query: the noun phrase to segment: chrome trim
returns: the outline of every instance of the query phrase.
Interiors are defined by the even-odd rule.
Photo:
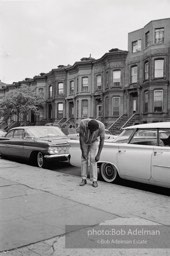
[[[51,158],[56,158],[65,157],[69,159],[70,158],[70,154],[59,154],[61,155],[57,154],[53,154],[51,155],[44,155],[44,158],[50,159]]]

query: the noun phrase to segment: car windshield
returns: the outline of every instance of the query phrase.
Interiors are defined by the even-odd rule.
[[[32,127],[28,129],[28,133],[32,136],[38,138],[53,137],[66,137],[66,135],[59,129],[61,128],[55,127],[51,127],[45,126],[43,127]]]
[[[126,129],[128,130],[124,130],[116,139],[115,137],[114,143],[127,143],[130,137],[134,131],[134,129]]]

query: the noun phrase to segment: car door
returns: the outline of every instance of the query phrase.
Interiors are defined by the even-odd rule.
[[[157,182],[161,184],[162,183],[166,184],[170,184],[170,147],[166,147],[165,146],[161,147],[155,147],[154,150],[152,158],[152,180]]]
[[[8,157],[11,153],[11,148],[10,144],[11,145],[10,141],[13,137],[14,130],[12,130],[8,132],[5,137],[3,141],[2,139],[0,142],[0,153],[3,155],[7,155]]]
[[[151,177],[151,162],[153,151],[153,146],[136,145],[128,144],[122,144],[122,146],[118,148],[117,158],[119,171],[121,176],[125,178],[128,178],[141,181],[140,180],[140,179],[145,180],[149,180]]]
[[[140,181],[141,180],[149,180],[151,177],[151,162],[155,145],[157,142],[156,134],[156,130],[149,131],[147,130],[142,130],[138,129],[134,134],[129,143],[123,144],[123,143],[119,145],[118,154],[117,152],[118,165],[119,171],[122,177],[127,178],[128,178]]]
[[[13,132],[13,137],[8,141],[8,145],[9,155],[11,156],[18,157],[22,157],[20,158],[24,157],[24,142],[23,137],[24,133],[24,129],[14,129]]]
[[[159,137],[163,142],[163,144],[160,144],[160,146],[154,148],[154,150],[152,158],[152,180],[157,183],[161,185],[166,184],[170,184],[170,129],[163,129],[159,130]],[[165,135],[166,133],[166,137]]]

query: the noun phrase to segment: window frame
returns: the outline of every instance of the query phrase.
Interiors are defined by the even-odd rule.
[[[102,88],[102,76],[103,75],[100,74],[96,75],[96,88],[97,90],[101,90]],[[100,78],[100,81],[97,80]]]
[[[155,28],[154,33],[154,43],[157,44],[163,44],[164,42],[165,32],[165,28],[163,27],[159,27],[161,28]]]
[[[145,34],[145,48],[149,47],[150,45],[149,36],[150,38],[150,31],[147,31]]]
[[[149,107],[149,91],[145,91],[144,94],[144,113],[148,113]],[[147,96],[147,102],[146,99],[146,94]]]
[[[75,85],[74,80],[71,80],[70,83],[69,90],[69,94],[72,95],[74,94]]]
[[[153,76],[154,74],[154,79],[159,79],[164,78],[164,74],[165,70],[164,72],[165,66],[165,59],[163,58],[158,58],[154,59],[154,72]],[[158,69],[158,67],[156,70],[156,62],[159,62],[157,61],[162,61],[162,69]],[[158,72],[159,74],[160,70],[162,70],[162,75],[156,75],[156,72]]]
[[[58,82],[57,89],[57,94],[60,95],[64,95],[64,82]],[[59,87],[62,85],[62,88]]]
[[[88,92],[89,88],[89,80],[88,76],[84,76],[83,78],[82,76],[82,82],[81,91],[84,92]],[[84,83],[85,78],[87,81],[87,83]]]
[[[149,61],[148,60],[144,62],[144,81],[150,80],[149,79]],[[146,69],[147,66],[147,71]]]
[[[106,80],[105,87],[106,85],[105,89],[108,89],[109,87],[109,71],[106,71]]]
[[[117,69],[115,70],[112,71],[113,87],[120,87],[121,85],[121,69]],[[120,77],[118,78],[114,78],[114,74],[117,72],[119,72]]]
[[[49,98],[52,98],[53,96],[53,89],[52,85],[49,85]]]
[[[162,113],[163,111],[164,98],[164,94],[163,96],[164,92],[163,89],[155,89],[153,95],[153,112],[156,113]],[[157,108],[159,107],[155,106],[156,100],[155,101],[156,97],[155,96],[156,92],[161,92],[162,93],[161,100],[161,110],[157,110],[154,108],[158,107]]]
[[[141,39],[137,39],[139,40],[132,41],[132,53],[134,53],[141,52],[142,48],[142,40]]]
[[[132,67],[131,65],[130,74],[130,83],[132,83],[133,84],[138,82],[138,66],[137,65],[133,65]],[[132,72],[136,67],[136,75],[133,75]],[[136,79],[137,80],[133,81],[134,79],[132,78],[136,77]]]

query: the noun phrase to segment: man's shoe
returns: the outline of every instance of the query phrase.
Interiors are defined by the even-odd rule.
[[[98,187],[98,185],[97,181],[93,181],[92,186],[94,187]]]
[[[81,183],[78,185],[83,186],[87,184],[87,180],[86,179],[82,179]]]

